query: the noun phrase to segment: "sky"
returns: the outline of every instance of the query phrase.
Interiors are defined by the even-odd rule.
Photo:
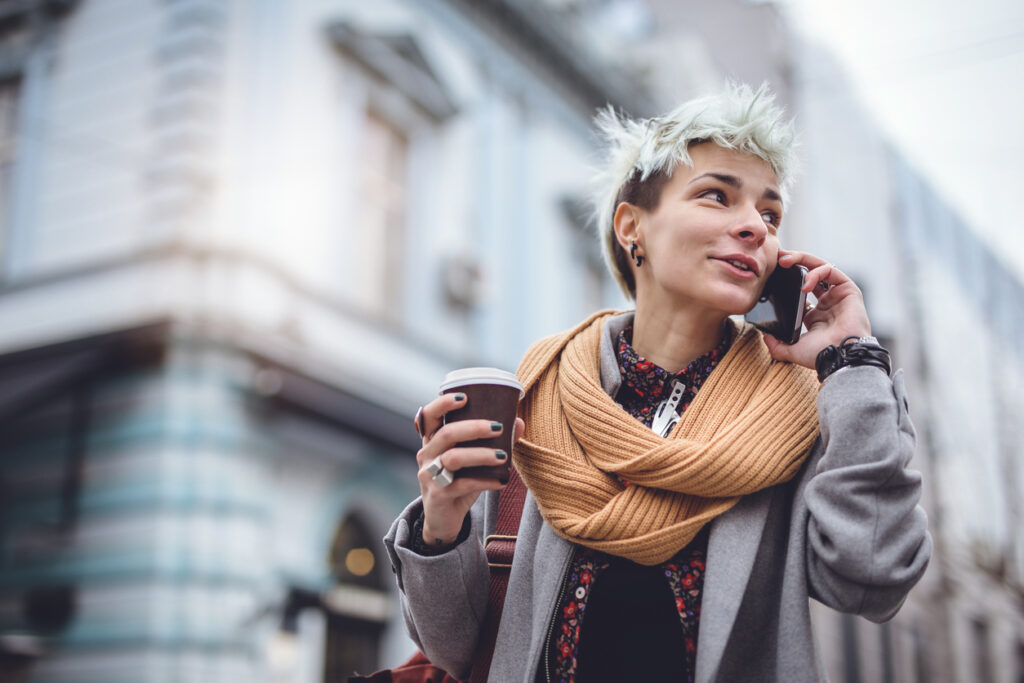
[[[785,0],[778,3],[800,31],[829,46],[847,69],[868,110],[892,141],[1007,264],[1024,279],[1024,208],[1014,202],[1024,195],[1024,1],[1011,0]]]

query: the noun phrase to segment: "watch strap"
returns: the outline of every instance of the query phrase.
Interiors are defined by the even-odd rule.
[[[819,353],[816,360],[816,368],[819,380],[823,382],[827,377],[842,367],[868,366],[874,366],[884,371],[888,376],[891,372],[891,360],[888,351],[878,343],[877,339],[873,337],[861,337],[851,336],[844,339],[838,346],[832,345],[828,346]]]

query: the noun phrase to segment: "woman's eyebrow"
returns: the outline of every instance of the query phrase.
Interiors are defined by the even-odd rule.
[[[743,184],[740,178],[736,176],[727,174],[712,172],[708,172],[694,178],[689,181],[688,185],[709,177],[719,180],[721,182],[737,189],[741,189]],[[771,188],[766,188],[762,196],[766,199],[782,202],[782,198],[778,192]]]
[[[711,172],[707,172],[690,180],[688,184],[692,184],[708,177],[714,178],[726,184],[738,189],[742,187],[742,181],[736,176],[726,174]]]

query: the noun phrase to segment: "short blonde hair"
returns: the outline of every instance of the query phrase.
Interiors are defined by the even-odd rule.
[[[688,150],[691,145],[710,141],[724,148],[752,154],[766,161],[777,175],[784,204],[787,200],[796,164],[796,139],[792,121],[784,118],[784,112],[774,105],[774,97],[765,83],[755,91],[745,84],[729,84],[722,92],[689,101],[663,116],[646,119],[631,119],[618,113],[611,107],[601,110],[595,118],[595,124],[606,145],[607,156],[603,171],[595,179],[594,212],[606,264],[625,295],[631,299],[635,299],[635,284],[627,255],[617,240],[613,223],[615,212],[620,202],[637,203],[649,211],[657,208],[660,191],[680,163],[693,166]]]

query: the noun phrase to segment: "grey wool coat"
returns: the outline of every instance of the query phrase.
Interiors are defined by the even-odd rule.
[[[838,610],[880,622],[892,618],[925,570],[932,548],[925,514],[920,505],[921,475],[908,467],[915,443],[901,371],[891,379],[872,366],[842,369],[826,380],[817,397],[821,435],[795,479],[750,495],[710,523],[696,666],[696,683],[758,681],[820,681],[826,678],[811,630],[808,597]],[[427,557],[413,552],[410,535],[422,508],[419,500],[412,502],[390,528],[384,540],[400,590],[402,609],[410,635],[432,662],[457,677],[467,678],[478,632],[487,605],[488,571],[481,540],[494,529],[498,499],[491,492],[480,498],[471,512],[472,534],[445,554]],[[555,534],[543,520],[532,495],[527,495],[489,679],[496,683],[533,682],[541,659],[557,596],[573,552],[573,545]],[[631,317],[627,314],[608,320],[602,343],[602,384],[611,396],[619,387],[613,340]]]

